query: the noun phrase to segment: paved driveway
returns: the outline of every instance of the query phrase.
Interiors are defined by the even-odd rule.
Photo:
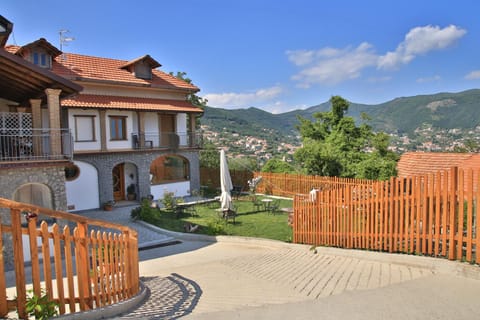
[[[146,305],[131,312],[127,317],[142,317],[156,319],[172,319],[180,317],[187,319],[411,319],[480,319],[480,308],[477,300],[480,295],[480,281],[473,278],[478,278],[479,267],[466,265],[439,259],[327,248],[319,248],[315,254],[308,246],[286,244],[274,242],[224,238],[218,242],[196,242],[186,241],[178,245],[142,251],[140,255],[141,260],[140,271],[152,294]]]
[[[219,237],[217,241],[198,241],[153,229],[129,221],[129,208],[118,208],[111,213],[90,212],[93,216],[126,224],[138,230],[141,247],[168,242],[176,238],[183,243],[140,251],[140,272],[143,281],[149,289],[149,294],[144,303],[118,318],[141,319],[360,319],[480,319],[480,267],[433,258],[330,248],[318,248],[316,253],[307,246],[255,239]]]

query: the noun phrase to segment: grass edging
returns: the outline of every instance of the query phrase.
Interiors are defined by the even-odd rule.
[[[231,236],[225,235],[213,236],[201,234],[185,233],[167,230],[150,224],[141,220],[137,220],[136,223],[138,223],[145,227],[157,232],[164,234],[179,240],[188,241],[216,242],[240,242],[256,244],[261,244],[265,246],[272,246],[276,247],[285,246],[290,246],[294,245],[294,244],[278,240],[261,238],[251,237]],[[307,249],[311,246],[295,244],[295,246],[305,246]]]

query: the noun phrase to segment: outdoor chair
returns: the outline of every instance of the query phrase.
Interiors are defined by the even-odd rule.
[[[235,219],[237,215],[237,210],[235,206],[233,209],[231,209],[223,210],[223,212],[222,216],[225,220],[227,224],[228,222],[228,220],[231,219],[233,220],[233,224],[235,224]]]
[[[182,217],[185,212],[185,207],[183,206],[179,206],[177,205],[173,207],[173,210],[177,219],[181,217]]]
[[[261,209],[264,207],[264,202],[263,204],[260,200],[256,199],[253,202],[253,206],[255,207],[257,212],[262,211]]]
[[[231,193],[232,197],[234,197],[237,201],[240,195],[241,195],[243,190],[243,186],[239,185],[233,186],[233,189],[231,191]]]
[[[279,202],[280,201],[276,200],[274,201],[269,205],[268,209],[270,213],[275,214],[279,209]]]

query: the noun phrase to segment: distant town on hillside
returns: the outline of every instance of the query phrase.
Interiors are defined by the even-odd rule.
[[[453,152],[464,151],[477,151],[480,140],[480,89],[475,89],[456,93],[441,93],[437,94],[398,98],[388,102],[376,105],[366,105],[351,103],[348,114],[359,121],[361,112],[365,112],[371,119],[369,123],[375,131],[383,131],[389,134],[391,138],[391,150],[401,154],[407,151]],[[295,151],[301,144],[301,139],[296,128],[298,123],[297,116],[312,119],[313,113],[329,110],[330,106],[328,102],[303,110],[298,110],[281,114],[272,114],[256,108],[230,110],[210,107],[206,108],[201,122],[205,140],[211,142],[216,146],[226,148],[230,157],[245,157],[252,156],[257,158],[260,165],[274,157],[290,159]]]

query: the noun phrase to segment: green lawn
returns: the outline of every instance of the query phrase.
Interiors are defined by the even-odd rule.
[[[227,222],[218,215],[219,203],[201,204],[195,206],[196,215],[192,216],[186,212],[178,217],[174,212],[170,210],[151,208],[143,206],[142,219],[157,226],[171,231],[184,232],[184,225],[188,222],[194,225],[199,225],[199,230],[195,233],[214,235],[229,235],[264,238],[291,242],[292,236],[292,230],[288,223],[288,214],[278,210],[273,213],[267,212],[261,207],[256,207],[249,196],[243,196],[233,202],[237,210],[237,215],[235,219],[235,225],[230,218]],[[286,199],[272,199],[278,202],[278,208],[292,208],[292,200]],[[265,198],[258,196],[258,200]]]

